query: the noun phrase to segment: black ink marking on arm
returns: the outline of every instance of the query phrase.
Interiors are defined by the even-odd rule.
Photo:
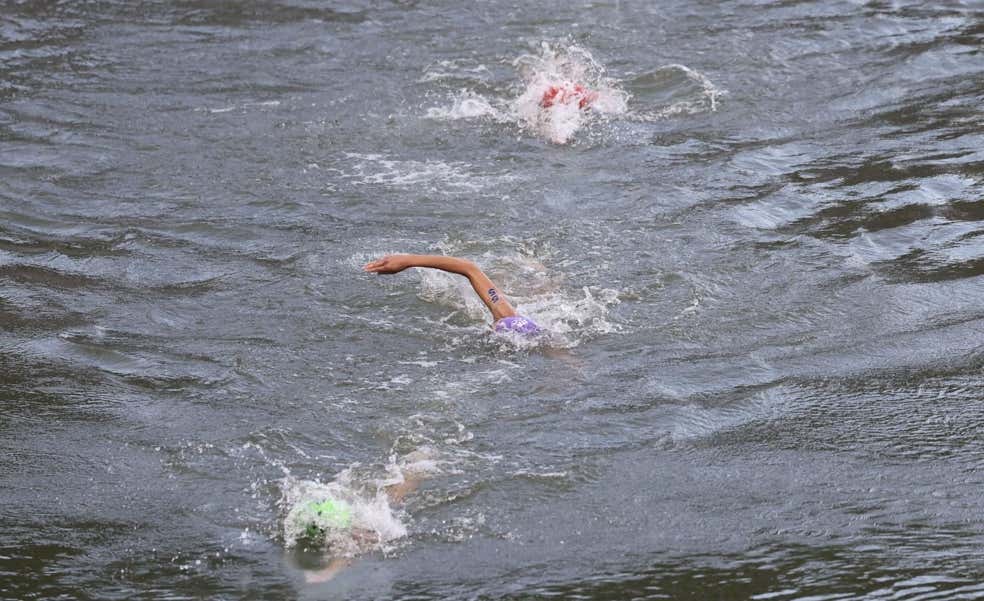
[[[488,290],[488,294],[493,304],[494,303],[498,303],[499,301],[499,296],[495,288],[491,288]]]

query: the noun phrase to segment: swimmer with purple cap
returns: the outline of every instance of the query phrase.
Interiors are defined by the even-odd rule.
[[[365,272],[380,274],[393,274],[398,273],[410,267],[421,267],[437,269],[467,277],[475,291],[492,313],[494,321],[492,328],[497,333],[515,333],[525,337],[534,337],[544,332],[531,318],[519,315],[491,279],[472,261],[454,257],[435,255],[396,254],[385,256],[369,263],[363,267]]]

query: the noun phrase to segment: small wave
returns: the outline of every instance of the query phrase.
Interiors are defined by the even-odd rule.
[[[643,107],[630,114],[630,118],[646,121],[654,121],[674,116],[717,111],[718,99],[727,93],[716,87],[706,76],[695,70],[680,64],[670,64],[639,76],[627,82],[626,86],[639,101],[639,105]]]
[[[466,119],[473,119],[483,117],[489,117],[497,121],[509,121],[508,115],[495,107],[485,98],[469,90],[464,90],[456,95],[450,107],[434,107],[427,110],[427,117],[431,119],[450,121]]]

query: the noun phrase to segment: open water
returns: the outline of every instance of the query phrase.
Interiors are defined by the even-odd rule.
[[[984,5],[957,1],[384,2],[6,1],[0,11],[0,599],[974,599],[984,593]],[[521,309],[553,332],[536,346],[492,336],[487,314],[460,278],[414,270],[393,276],[366,276],[360,265],[386,252],[447,253],[479,261]],[[288,514],[327,487],[345,490],[376,534],[332,580],[313,583],[330,554],[296,542]],[[587,84],[600,98],[588,109],[537,106],[542,87],[558,81]],[[388,502],[382,489],[415,473],[420,482],[403,503]]]

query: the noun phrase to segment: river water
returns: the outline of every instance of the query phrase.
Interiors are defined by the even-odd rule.
[[[7,599],[644,599],[967,599],[984,597],[984,116],[984,6],[972,1],[730,1],[477,3],[260,1],[239,4],[190,0],[178,2],[2,2],[0,11],[0,598]],[[523,312],[551,330],[532,345],[490,334],[488,315],[461,278],[414,269],[395,276],[367,276],[360,265],[387,252],[454,254],[480,263]],[[288,514],[327,486],[345,489],[375,534],[333,578],[322,583],[331,553],[296,541]],[[592,107],[538,106],[542,87],[556,81],[583,84],[600,94]],[[385,485],[419,479],[403,503],[386,500]]]

